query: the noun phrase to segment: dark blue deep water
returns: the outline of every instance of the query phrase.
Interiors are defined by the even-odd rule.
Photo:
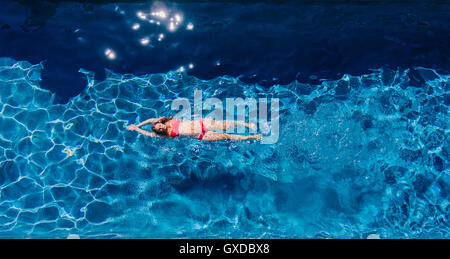
[[[223,2],[182,1],[176,2],[125,1],[118,3],[103,1],[13,1],[5,0],[0,12],[0,238],[65,238],[70,237],[95,238],[449,238],[450,151],[449,134],[450,75],[450,3],[443,1],[395,1],[391,2],[361,1],[345,3],[336,1],[300,2],[281,1]],[[280,137],[277,143],[268,145],[253,141],[233,142],[202,142],[195,139],[153,139],[124,130],[126,126],[153,117],[173,115],[169,105],[177,96],[193,100],[194,89],[202,90],[204,97],[226,98],[231,97],[280,98]]]

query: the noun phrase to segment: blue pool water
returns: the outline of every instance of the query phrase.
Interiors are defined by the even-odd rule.
[[[252,30],[237,28],[248,10],[270,12],[270,6],[261,4],[238,12],[234,4],[221,9],[214,4],[185,3],[177,6],[184,14],[185,22],[192,21],[199,36],[184,30],[179,36],[167,34],[159,46],[157,40],[160,31],[153,31],[152,45],[138,48],[136,41],[144,36],[131,34],[129,29],[138,21],[134,12],[147,4],[99,5],[62,19],[69,9],[51,5],[22,21],[24,8],[13,1],[7,5],[8,15],[2,15],[8,23],[0,33],[0,81],[0,238],[235,238],[449,238],[450,150],[449,133],[450,71],[447,35],[446,17],[433,19],[449,9],[449,5],[410,10],[415,15],[403,17],[411,28],[394,37],[402,28],[390,26],[397,20],[392,7],[385,17],[387,30],[382,41],[353,48],[349,41],[367,43],[361,37],[371,36],[346,20],[335,19],[336,15],[361,9],[361,23],[377,27],[362,17],[379,17],[383,6],[377,6],[370,15],[363,6],[326,7],[307,6],[311,16],[288,19],[284,27],[266,28],[270,32],[281,31],[279,37],[288,40],[278,48],[269,43],[263,46],[246,41],[235,48],[215,45],[209,35],[232,25],[234,35],[225,30],[220,42],[227,39],[226,35],[244,39],[252,32],[258,40],[271,38],[259,30],[256,21]],[[183,97],[193,101],[194,89],[202,90],[204,99],[236,97],[280,98],[280,138],[276,144],[267,145],[252,141],[232,142],[203,142],[196,139],[152,139],[124,129],[128,124],[140,122],[150,117],[171,116],[170,105],[173,99]],[[316,29],[331,35],[333,21],[347,32],[344,44],[333,36],[314,42],[289,39],[299,21],[304,21],[306,31],[313,33]],[[176,42],[187,42],[188,47],[198,43],[205,54],[189,54],[193,49],[179,50]],[[320,49],[329,54],[311,51],[288,53],[295,44]],[[273,6],[274,17],[283,18],[290,6]],[[117,58],[109,61],[104,48],[115,50]],[[121,10],[133,12],[133,18],[119,19]],[[86,19],[85,23],[71,27],[73,17]],[[87,18],[98,13],[101,24]],[[386,48],[371,54],[381,42]],[[296,71],[301,71],[307,78],[296,78]],[[147,55],[145,61],[137,62],[143,52]],[[128,31],[109,37],[111,31],[124,31]],[[234,11],[240,14],[233,18],[225,18]],[[101,26],[109,33],[95,33]],[[69,41],[80,37],[87,42]],[[188,70],[189,62],[196,66]],[[217,68],[219,60],[224,68]],[[25,43],[25,38],[36,44]]]
[[[142,76],[124,75],[108,72],[105,80],[96,81],[92,73],[84,71],[89,83],[85,91],[65,104],[53,104],[53,94],[39,87],[42,65],[2,58],[0,62],[0,103],[2,108],[0,142],[1,168],[0,237],[66,237],[70,234],[88,237],[308,237],[365,238],[371,234],[381,237],[448,237],[449,193],[449,148],[448,135],[449,75],[441,75],[429,69],[419,68],[413,69],[426,83],[421,87],[412,86],[406,71],[378,70],[363,76],[346,76],[336,81],[325,81],[320,85],[305,85],[294,83],[265,90],[255,85],[248,85],[228,76],[206,81],[175,72]],[[159,115],[168,115],[167,100],[176,97],[193,98],[193,88],[202,89],[205,96],[277,96],[280,100],[281,137],[276,145],[266,145],[249,142],[230,143],[226,142],[206,143],[193,139],[151,139],[123,129],[128,123]]]

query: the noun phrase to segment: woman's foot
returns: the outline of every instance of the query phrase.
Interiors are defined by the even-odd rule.
[[[248,123],[247,122],[246,127],[252,130],[256,130],[257,129],[257,125],[254,123]]]
[[[247,139],[253,139],[258,140],[262,138],[262,134],[259,134],[255,135],[251,135],[247,136]]]

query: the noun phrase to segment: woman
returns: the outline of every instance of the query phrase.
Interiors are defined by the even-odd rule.
[[[137,125],[133,124],[127,127],[127,130],[136,131],[144,135],[151,137],[180,137],[178,136],[196,137],[200,140],[210,141],[225,140],[238,140],[257,139],[261,139],[262,135],[260,134],[247,136],[213,132],[213,130],[223,130],[223,131],[234,128],[238,126],[244,126],[251,129],[256,129],[256,125],[252,123],[247,123],[239,121],[216,121],[211,119],[207,119],[188,121],[183,121],[176,119],[164,117],[159,118],[154,118],[148,119]],[[140,127],[152,123],[152,133],[142,129]]]

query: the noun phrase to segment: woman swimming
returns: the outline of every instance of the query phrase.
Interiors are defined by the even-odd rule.
[[[213,130],[223,130],[223,131],[234,128],[238,126],[244,126],[251,129],[256,129],[256,125],[252,123],[247,123],[239,121],[216,121],[211,119],[207,119],[187,121],[164,117],[159,118],[154,118],[148,119],[137,125],[133,124],[127,127],[127,130],[136,131],[144,135],[151,137],[176,137],[180,136],[195,137],[201,140],[209,141],[228,140],[238,140],[257,139],[261,139],[262,135],[261,134],[245,136],[241,135],[213,132]],[[141,129],[140,127],[152,123],[152,132]]]

